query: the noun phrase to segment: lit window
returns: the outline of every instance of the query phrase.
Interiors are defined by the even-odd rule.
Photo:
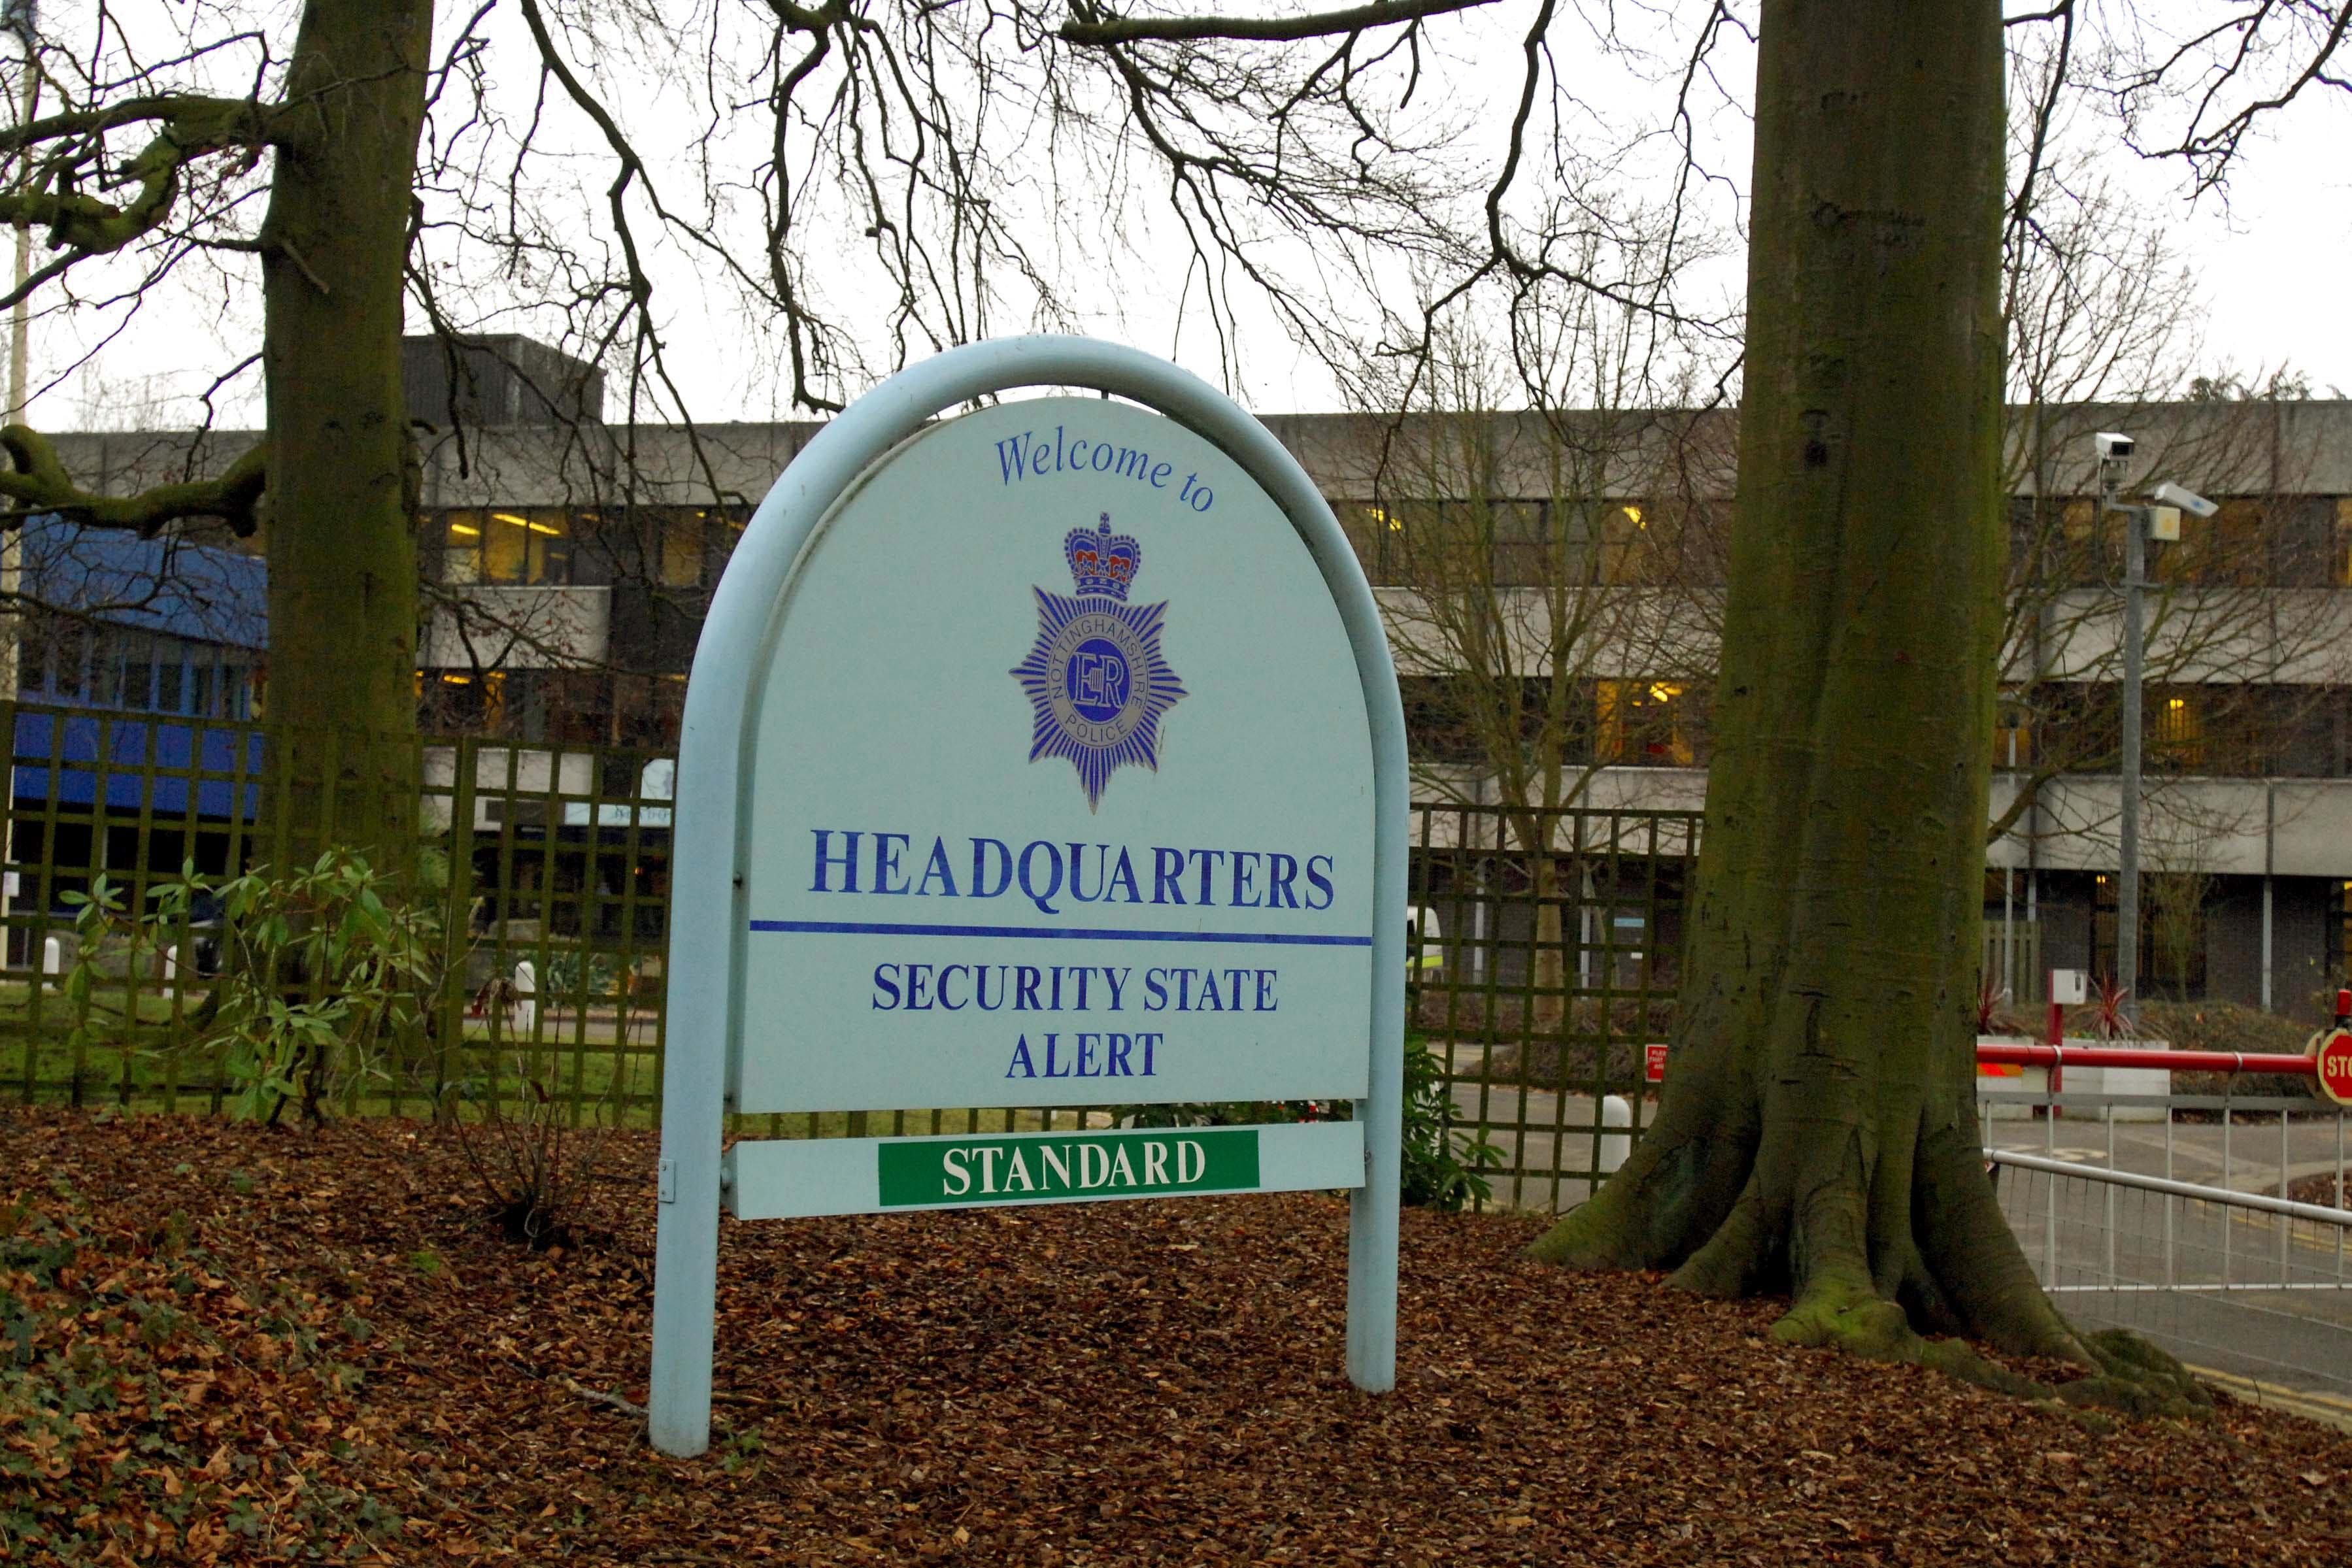
[[[1598,751],[1603,761],[1690,768],[1696,761],[1691,712],[1683,684],[1664,681],[1603,681],[1597,683]]]
[[[2199,766],[2205,760],[2204,730],[2198,699],[2191,695],[2176,694],[2158,697],[2154,703],[2148,728],[2153,749],[2165,759],[2178,766]]]
[[[505,717],[506,675],[501,672],[488,672],[479,676],[446,671],[439,675],[441,703],[438,722],[457,730],[498,729]]]
[[[1604,507],[1599,519],[1601,549],[1601,578],[1604,582],[1626,584],[1665,580],[1676,567],[1667,553],[1676,542],[1674,528],[1653,528],[1654,510],[1642,504],[1629,502]]]
[[[445,518],[443,580],[453,583],[560,584],[570,579],[572,528],[570,517],[562,511],[452,511]]]

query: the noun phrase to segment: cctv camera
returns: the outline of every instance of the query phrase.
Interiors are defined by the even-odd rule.
[[[2218,512],[2218,504],[2169,481],[2157,486],[2152,493],[2152,499],[2158,505],[2179,507],[2200,518],[2210,517]]]
[[[2114,433],[2099,433],[2094,435],[2095,449],[2102,461],[2129,458],[2135,451],[2135,439],[2127,434]]]

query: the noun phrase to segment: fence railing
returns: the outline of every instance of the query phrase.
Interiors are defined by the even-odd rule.
[[[1408,998],[1412,1026],[1444,1062],[1453,1135],[1500,1150],[1486,1170],[1498,1203],[1558,1210],[1573,1206],[1631,1150],[1654,1107],[1656,1056],[1672,1036],[1699,813],[1427,804],[1412,809]],[[665,1037],[673,758],[664,752],[458,737],[420,743],[420,829],[440,882],[446,979],[422,1048],[352,1093],[349,1108],[428,1114],[457,1091],[503,1095],[528,1076],[576,1117],[648,1123],[656,1115]],[[2084,1320],[2137,1327],[2207,1365],[2347,1394],[2352,1357],[2347,1121],[2309,1099],[2001,1094],[1996,1084],[1983,1124],[2006,1211],[2047,1284]],[[100,980],[84,1010],[61,983],[78,961],[70,894],[104,874],[137,910],[188,863],[212,875],[286,862],[293,812],[278,789],[268,736],[251,723],[0,703],[11,746],[9,789],[0,793],[0,1098],[174,1109],[218,1109],[228,1092],[215,1064],[191,1051],[218,959],[219,912],[193,906],[156,955],[91,955]],[[933,1133],[1068,1124],[1103,1111],[910,1112],[877,1107],[860,1113],[756,1119],[767,1135]],[[2023,963],[2037,937],[2028,925],[1987,956]]]
[[[665,1005],[670,758],[661,753],[463,738],[422,742],[420,818],[430,895],[442,902],[446,976],[425,1040],[373,1082],[352,1087],[372,1110],[430,1112],[454,1084],[509,1085],[527,1075],[568,1104],[624,1119],[645,1119],[657,1101]],[[103,875],[136,914],[188,866],[211,876],[287,863],[302,823],[272,764],[271,737],[253,723],[19,703],[0,705],[10,743],[10,787],[0,798],[0,927],[5,927],[6,972],[0,979],[0,1093],[13,1099],[217,1109],[226,1090],[215,1065],[190,1049],[220,957],[219,910],[196,901],[152,955],[91,954],[98,982],[86,1006],[70,1005],[63,983],[80,957],[71,899]]]
[[[1622,1158],[1653,1114],[1655,1058],[1672,1034],[1700,813],[1425,804],[1412,812],[1411,1024],[1445,1062],[1454,1132],[1502,1151],[1486,1173],[1503,1204],[1570,1207]],[[453,1088],[501,1092],[527,1075],[577,1116],[648,1123],[656,1115],[665,1035],[673,756],[661,751],[459,737],[420,742],[420,831],[447,878],[440,886],[447,976],[425,1046],[357,1092],[371,1110],[429,1113]],[[0,915],[7,967],[0,975],[0,1095],[11,1100],[217,1109],[226,1090],[215,1065],[190,1051],[219,956],[218,911],[194,906],[158,954],[137,965],[100,953],[90,1016],[71,1005],[61,982],[78,960],[70,894],[104,874],[140,909],[187,863],[211,874],[286,861],[292,812],[278,790],[268,737],[254,723],[29,704],[0,704],[10,745],[10,788],[0,795]],[[901,1111],[876,1106],[861,1113],[759,1119],[767,1133],[916,1133],[1054,1124],[1088,1113]],[[2242,1117],[2223,1120],[2224,1154],[2246,1138]]]
[[[2334,1206],[2092,1163],[2072,1149],[2062,1155],[1989,1148],[2003,1211],[2042,1284],[2079,1324],[2134,1329],[2195,1365],[2339,1406],[2352,1394],[2352,1213]]]
[[[2041,927],[2038,921],[2016,920],[1985,919],[1981,941],[1981,974],[1990,980],[1993,989],[2014,1006],[2036,1004],[2045,1000],[2046,977],[2041,962]]]
[[[1685,895],[1696,870],[1700,813],[1573,809],[1537,812],[1479,805],[1423,804],[1412,810],[1409,1017],[1446,1064],[1456,1127],[1502,1151],[1486,1171],[1498,1202],[1558,1209],[1573,1205],[1617,1162],[1646,1123],[1649,1054],[1670,1038],[1680,979]]]
[[[1561,1205],[1610,1165],[1641,1124],[1645,1051],[1670,1032],[1697,813],[1426,805],[1413,811],[1413,1024],[1450,1061],[1457,1122],[1507,1151],[1496,1176],[1510,1201]],[[454,1085],[499,1087],[526,1074],[578,1114],[649,1122],[656,1112],[664,1040],[672,755],[656,751],[458,737],[421,742],[420,830],[440,866],[447,976],[428,1046],[362,1091],[371,1109],[425,1113]],[[198,904],[144,964],[94,955],[100,979],[87,1017],[69,1006],[61,982],[78,961],[71,894],[104,874],[136,912],[188,863],[211,875],[287,862],[293,805],[278,788],[269,736],[255,722],[26,703],[0,704],[10,745],[10,788],[0,795],[0,920],[6,956],[0,980],[0,1095],[25,1101],[216,1109],[226,1094],[218,1071],[189,1051],[219,956],[218,913]],[[849,1115],[782,1119],[777,1131],[959,1132],[983,1124],[971,1113],[877,1109]],[[985,1124],[1045,1124],[1047,1113],[996,1113]],[[1630,1127],[1608,1119],[1610,1099],[1632,1107]]]

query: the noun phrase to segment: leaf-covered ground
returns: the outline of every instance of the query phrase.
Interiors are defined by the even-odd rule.
[[[1644,1277],[1577,1277],[1522,1261],[1530,1224],[1509,1217],[1406,1216],[1401,1377],[1393,1396],[1360,1396],[1341,1380],[1345,1207],[1315,1195],[732,1226],[723,1234],[719,1443],[702,1460],[665,1461],[645,1447],[640,1418],[648,1328],[652,1144],[630,1134],[616,1237],[565,1256],[530,1256],[495,1237],[447,1134],[397,1123],[341,1126],[317,1135],[194,1120],[0,1112],[0,1559],[15,1563],[343,1560],[430,1563],[2347,1563],[2352,1554],[2352,1437],[2229,1401],[2210,1422],[2126,1424],[2108,1433],[1934,1375],[1769,1343],[1772,1305],[1695,1301]]]

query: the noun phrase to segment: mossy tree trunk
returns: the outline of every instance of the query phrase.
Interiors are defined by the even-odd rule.
[[[1762,9],[1739,482],[1710,782],[1679,1036],[1659,1121],[1620,1174],[1537,1244],[1538,1257],[1587,1266],[1671,1269],[1678,1283],[1712,1293],[1790,1292],[1782,1338],[1987,1370],[1958,1346],[1925,1343],[1918,1331],[1963,1331],[2016,1353],[2056,1356],[2138,1380],[2138,1348],[2076,1335],[2046,1299],[1999,1209],[1978,1148],[1972,1050],[2002,558],[1999,469],[2002,364],[2003,41],[1998,0],[1766,0]]]
[[[260,243],[264,261],[270,655],[265,714],[274,752],[271,810],[281,813],[289,850],[304,859],[328,841],[352,845],[387,869],[406,865],[415,850],[418,787],[415,682],[416,465],[404,412],[400,359],[404,264],[415,202],[412,187],[424,115],[432,16],[425,0],[310,0],[302,14],[284,103],[311,121],[280,145]]]

